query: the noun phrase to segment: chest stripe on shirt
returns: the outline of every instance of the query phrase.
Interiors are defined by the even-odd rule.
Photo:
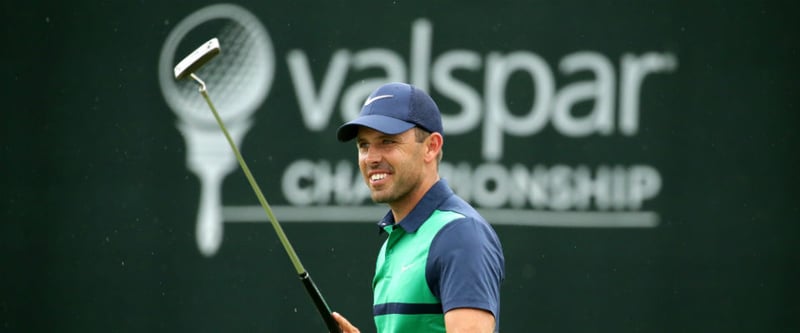
[[[373,315],[375,316],[393,314],[408,314],[412,315],[417,314],[443,314],[442,305],[439,303],[384,303],[382,304],[374,305],[373,310]]]

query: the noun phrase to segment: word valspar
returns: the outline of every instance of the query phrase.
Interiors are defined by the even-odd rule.
[[[579,211],[634,211],[642,209],[646,202],[657,197],[661,189],[662,179],[657,169],[652,166],[642,164],[626,166],[622,165],[572,166],[559,164],[550,166],[540,165],[526,166],[522,164],[505,165],[496,163],[483,163],[475,165],[467,162],[450,163],[442,162],[440,172],[457,194],[481,208],[511,208],[562,211],[572,210]],[[300,158],[287,166],[282,177],[282,191],[287,203],[297,206],[333,205],[362,205],[369,202],[369,192],[355,163],[344,159],[335,163],[324,160],[314,161]]]
[[[412,24],[409,62],[405,61],[399,52],[387,48],[373,47],[358,51],[339,49],[333,53],[325,71],[316,79],[312,73],[309,57],[304,50],[292,50],[285,56],[304,126],[310,131],[318,132],[329,129],[334,110],[338,107],[343,122],[355,118],[368,94],[380,84],[390,81],[407,81],[423,89],[448,99],[459,107],[455,110],[446,110],[443,120],[447,135],[459,135],[482,129],[482,156],[484,160],[497,161],[503,157],[504,135],[523,137],[536,135],[549,123],[559,133],[567,137],[585,137],[591,135],[611,135],[617,133],[631,137],[638,132],[640,120],[640,98],[646,78],[655,74],[673,72],[677,67],[677,57],[671,53],[650,51],[639,54],[623,53],[618,64],[599,52],[588,50],[581,50],[563,56],[555,67],[537,54],[526,50],[506,52],[490,51],[483,55],[476,51],[465,49],[448,50],[434,57],[432,53],[433,33],[432,22],[420,18]],[[521,75],[532,83],[522,96],[514,96],[511,102],[507,97],[513,75]],[[386,75],[356,81],[345,87],[347,73],[379,70]],[[480,89],[458,78],[457,72],[477,72],[484,77]],[[592,105],[590,112],[574,112],[578,104]],[[558,84],[553,67],[557,68],[566,83]],[[516,105],[512,111],[514,101],[524,106]]]

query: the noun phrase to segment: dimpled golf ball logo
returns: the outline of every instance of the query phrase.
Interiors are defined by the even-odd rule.
[[[186,142],[188,168],[199,177],[202,186],[196,229],[196,237],[199,249],[205,255],[210,256],[216,253],[222,241],[223,225],[221,187],[224,177],[236,169],[237,163],[223,135],[217,127],[215,119],[197,90],[197,85],[189,80],[176,81],[172,75],[173,67],[185,54],[177,54],[179,45],[200,32],[214,31],[214,36],[196,36],[200,41],[217,36],[221,45],[221,54],[198,70],[198,74],[212,90],[221,117],[225,121],[233,139],[238,146],[251,124],[250,117],[262,103],[270,88],[274,74],[274,51],[266,29],[254,15],[242,7],[228,4],[219,4],[203,8],[188,16],[176,25],[167,38],[161,52],[158,71],[159,82],[167,104],[179,117],[178,127]]]

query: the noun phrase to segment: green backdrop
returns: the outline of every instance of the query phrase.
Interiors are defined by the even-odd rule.
[[[201,120],[207,111],[190,84],[160,80],[160,60],[181,57],[212,36],[220,36],[225,58],[216,59],[209,89],[213,99],[254,113],[230,120],[244,130],[241,148],[294,246],[332,307],[372,333],[370,282],[381,237],[370,222],[381,217],[360,191],[353,146],[335,142],[334,133],[376,82],[398,80],[423,84],[445,112],[445,163],[451,184],[488,216],[504,245],[507,278],[502,287],[502,332],[797,332],[799,260],[798,187],[798,55],[796,7],[783,2],[731,3],[726,2],[460,1],[398,1],[238,1],[233,8],[206,1],[28,1],[3,4],[4,50],[1,61],[4,106],[0,144],[0,217],[0,332],[320,332],[325,331],[269,224],[258,221],[257,201],[240,170],[227,172],[219,185],[222,239],[204,251],[195,237],[203,183],[189,165],[204,147],[219,147],[218,143],[190,143],[180,124],[197,133],[215,133]],[[229,152],[220,149],[197,167],[203,169]],[[169,97],[192,104],[179,114]]]

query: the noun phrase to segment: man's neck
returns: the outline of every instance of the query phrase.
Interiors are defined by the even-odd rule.
[[[415,190],[408,194],[408,197],[401,201],[390,204],[391,211],[394,217],[395,224],[400,222],[413,210],[428,191],[432,188],[435,183],[439,181],[439,177],[437,173],[435,177],[431,177],[423,181]]]

